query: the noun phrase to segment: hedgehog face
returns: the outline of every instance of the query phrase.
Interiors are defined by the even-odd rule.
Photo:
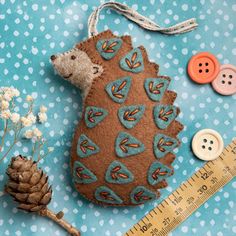
[[[98,77],[102,74],[103,70],[102,66],[92,63],[92,62],[88,55],[83,51],[76,48],[73,48],[73,49],[64,53],[57,55],[53,55],[51,56],[51,60],[56,70],[64,79],[69,81],[73,84],[81,89],[85,93],[86,93],[88,89],[89,89],[94,78]]]

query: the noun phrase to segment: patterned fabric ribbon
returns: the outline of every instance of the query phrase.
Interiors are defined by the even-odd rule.
[[[97,27],[99,16],[100,13],[103,8],[110,8],[118,12],[123,15],[127,18],[136,23],[143,28],[152,31],[156,31],[165,34],[169,34],[169,35],[185,33],[194,30],[198,25],[195,18],[192,18],[172,26],[165,28],[162,27],[157,24],[149,19],[130,8],[126,5],[116,2],[106,2],[98,7],[90,16],[88,22],[88,33],[89,37],[91,37],[98,34]]]

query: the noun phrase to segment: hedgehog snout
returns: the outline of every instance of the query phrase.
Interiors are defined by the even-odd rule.
[[[53,61],[56,60],[57,56],[56,58],[56,55],[52,55],[50,58],[52,62]]]

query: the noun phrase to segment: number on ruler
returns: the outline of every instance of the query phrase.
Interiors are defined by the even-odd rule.
[[[210,172],[204,172],[201,176],[202,179],[205,180],[210,177],[213,173],[213,171],[208,171]]]
[[[194,197],[190,197],[187,199],[187,202],[190,206],[194,201]]]
[[[149,223],[145,225],[140,228],[140,230],[143,234],[144,233],[153,226],[151,225],[153,224]]]
[[[215,176],[211,178],[211,183],[214,184],[218,182],[217,176],[216,178]]]
[[[179,197],[176,197],[172,200],[170,199],[173,205],[177,205],[179,203],[183,200],[182,196],[177,196]]]
[[[170,219],[171,218],[168,217],[164,218],[163,222],[164,226],[166,226],[170,223]]]
[[[178,215],[182,213],[183,209],[180,207],[175,210],[175,214]]]
[[[206,185],[202,185],[197,191],[200,195],[204,193],[207,189],[207,186]]]
[[[223,169],[224,174],[228,174],[226,173],[230,172],[230,168],[231,167],[227,166],[224,168]]]

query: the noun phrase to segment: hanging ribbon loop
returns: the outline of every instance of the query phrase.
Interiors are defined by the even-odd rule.
[[[142,15],[130,8],[126,5],[116,2],[108,2],[99,6],[90,16],[88,22],[88,33],[89,37],[91,37],[98,34],[97,27],[100,12],[105,8],[110,8],[112,9],[134,22],[143,28],[152,31],[160,32],[161,33],[170,35],[177,34],[185,33],[194,30],[198,25],[195,18],[192,18],[172,26],[165,28],[160,26],[151,20]]]

